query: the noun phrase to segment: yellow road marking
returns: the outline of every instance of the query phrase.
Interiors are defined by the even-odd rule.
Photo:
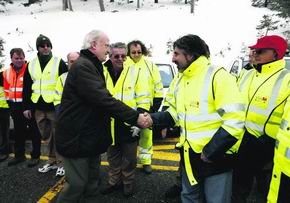
[[[63,176],[53,187],[38,200],[37,203],[48,203],[54,199],[56,195],[60,192],[63,187],[64,187],[65,179]]]
[[[159,140],[155,140],[152,142],[157,143],[161,143],[159,142],[166,143],[172,143],[176,144],[179,140],[179,138],[177,137],[173,138],[167,138]]]
[[[158,170],[171,171],[177,171],[178,169],[178,167],[176,166],[170,166],[166,165],[168,166],[162,165],[151,165],[152,169]],[[109,165],[107,161],[102,161],[101,164],[103,166],[107,166]],[[144,166],[141,164],[137,164],[137,168],[141,168]]]
[[[51,202],[62,189],[64,187],[65,179],[64,177],[63,177],[47,192],[36,202],[39,203],[47,203]],[[155,170],[175,171],[179,170],[177,166],[173,166],[155,165],[151,165],[152,169]],[[103,166],[108,166],[108,162],[106,161],[102,161],[101,164]],[[137,164],[137,168],[142,168],[142,166],[141,164]]]
[[[168,152],[158,151],[154,151],[153,154],[153,159],[163,160],[172,161],[179,161],[180,159],[179,153]]]
[[[154,151],[157,150],[168,150],[175,149],[175,145],[153,145],[153,149]]]
[[[170,161],[174,161],[178,162],[180,159],[179,153],[177,152],[170,152],[158,151],[161,150],[171,150],[175,148],[175,146],[173,145],[154,145],[153,148],[154,150],[153,155],[153,159],[164,160]],[[64,186],[65,181],[64,177],[63,177],[47,192],[36,202],[41,203],[48,203],[52,201],[61,190]],[[155,170],[173,171],[177,171],[179,166],[151,165],[152,169]],[[178,142],[178,138],[171,138],[167,139],[161,141],[164,143],[165,142]],[[107,161],[101,161],[101,165],[103,166],[107,166],[109,165]],[[43,160],[48,160],[48,156],[41,156],[40,159]],[[137,164],[137,168],[142,168],[142,164]],[[29,154],[25,156],[29,157]]]

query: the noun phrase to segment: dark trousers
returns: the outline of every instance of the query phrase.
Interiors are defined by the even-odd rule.
[[[29,135],[31,136],[32,143],[32,147],[31,158],[38,158],[40,157],[41,137],[34,117],[30,119],[26,119],[23,114],[23,111],[20,109],[14,109],[16,110],[11,110],[11,114],[14,124],[14,135],[15,141],[14,150],[15,156],[16,158],[20,158],[25,156],[25,142]]]
[[[137,139],[136,141],[127,143],[117,144],[113,146],[110,146],[107,151],[107,155],[109,164],[109,169],[108,173],[109,177],[109,184],[114,185],[121,184],[119,183],[128,184],[133,184],[135,177],[135,171],[137,163]]]
[[[66,181],[64,187],[58,196],[57,203],[71,203],[88,202],[87,199],[96,195],[97,195],[97,191],[99,182],[100,164],[100,155],[95,157],[85,158],[67,158],[63,157],[63,163],[65,170],[65,175]]]
[[[8,108],[0,108],[0,154],[9,154],[9,120],[10,112]]]
[[[267,194],[269,187],[271,178],[272,168],[272,163],[274,152],[274,146],[275,140],[265,135],[258,138],[246,132],[243,138],[238,154],[235,166],[233,172],[233,190],[232,203],[245,203],[250,194],[255,178],[256,178],[258,189],[259,194],[266,202]]]
[[[290,200],[290,177],[282,173],[281,176],[280,185],[279,189],[277,202],[280,203],[288,203]]]

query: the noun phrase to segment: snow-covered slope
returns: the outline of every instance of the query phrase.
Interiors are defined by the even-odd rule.
[[[27,1],[19,0],[12,4],[6,5],[6,13],[0,13],[0,35],[6,42],[4,46],[6,57],[6,64],[10,63],[9,54],[10,49],[14,47],[22,47],[26,52],[26,57],[29,60],[36,55],[35,40],[39,34],[43,34],[47,36],[51,39],[53,46],[53,54],[64,58],[69,51],[80,49],[84,35],[92,29],[101,29],[108,33],[112,42],[121,41],[127,42],[134,39],[139,39],[145,42],[147,46],[153,46],[153,54],[155,58],[166,54],[166,44],[168,40],[174,40],[183,35],[191,33],[196,34],[203,38],[208,44],[212,54],[212,58],[215,63],[219,63],[223,65],[233,57],[238,54],[243,44],[248,45],[256,42],[256,32],[255,28],[261,19],[262,15],[271,12],[266,9],[252,8],[250,0],[221,0],[217,1],[209,0],[200,0],[196,3],[195,10],[195,14],[190,14],[190,6],[184,4],[184,1],[166,0],[159,0],[159,4],[154,4],[152,0],[143,0],[141,9],[136,10],[136,1],[127,5],[127,0],[115,0],[115,3],[109,3],[109,0],[105,0],[106,12],[100,12],[97,1],[90,0],[86,1],[72,0],[74,12],[62,11],[61,1],[57,0],[44,1],[40,3],[34,4],[29,7],[24,7],[22,3],[27,3]],[[223,55],[219,54],[222,49]]]

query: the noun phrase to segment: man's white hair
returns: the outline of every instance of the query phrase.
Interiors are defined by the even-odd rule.
[[[84,39],[82,48],[85,49],[87,49],[91,47],[91,43],[94,41],[97,41],[102,34],[104,34],[104,32],[100,30],[93,30],[91,31],[87,34],[86,35]]]

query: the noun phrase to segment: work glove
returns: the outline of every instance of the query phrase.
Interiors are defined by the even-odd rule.
[[[141,130],[141,129],[135,126],[132,126],[130,131],[132,132],[131,136],[134,137],[138,137]]]

